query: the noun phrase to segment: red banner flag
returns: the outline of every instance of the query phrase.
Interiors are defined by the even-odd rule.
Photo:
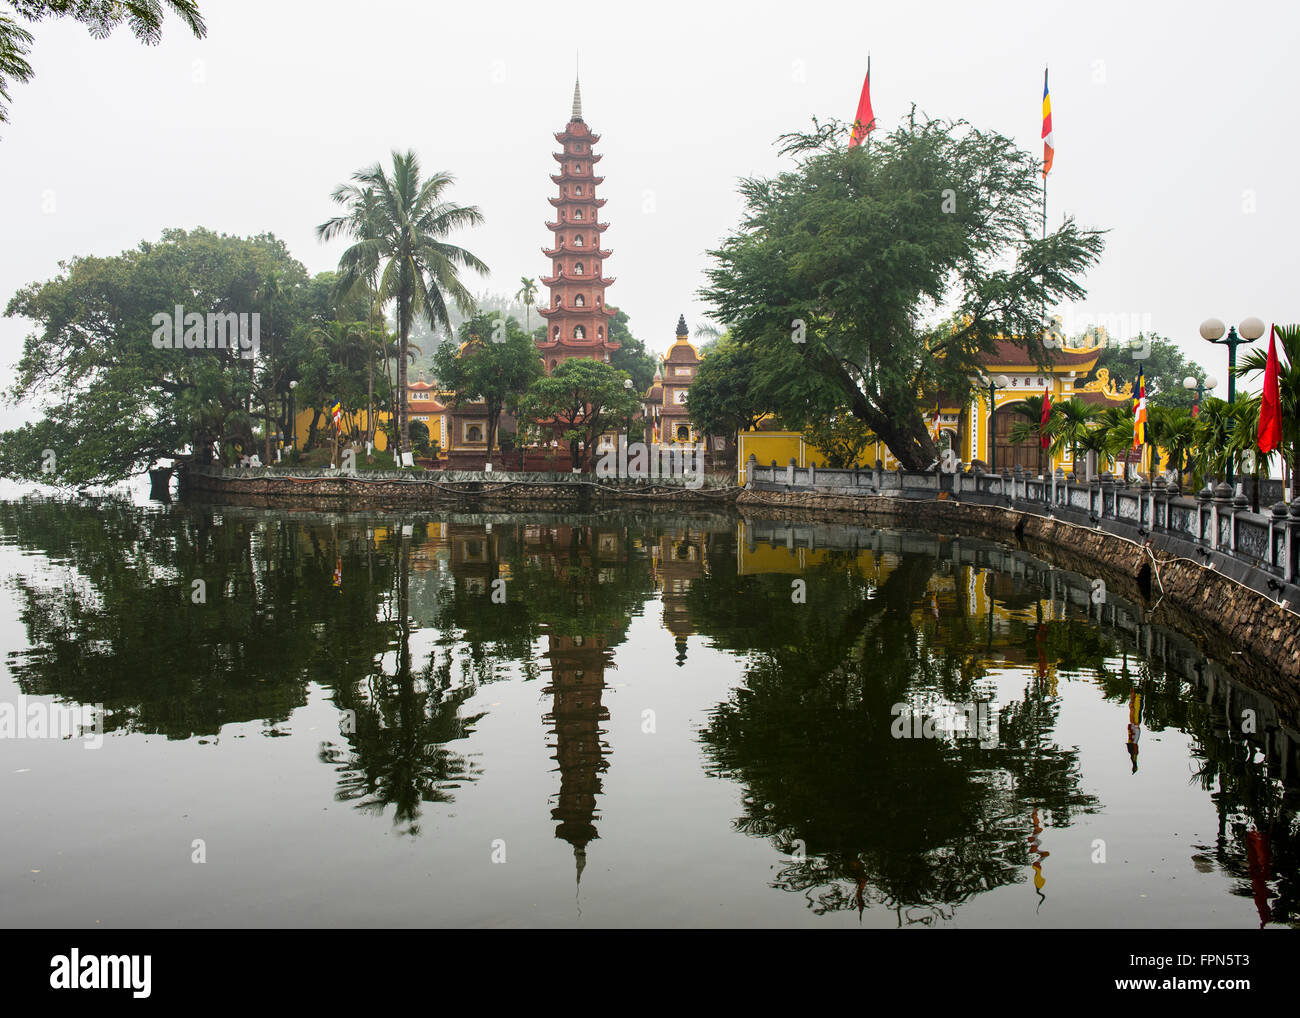
[[[869,56],[866,76],[863,87],[848,148],[853,148],[865,140],[870,131],[875,130],[875,120],[870,97],[870,56]]]
[[[1040,421],[1040,439],[1041,449],[1045,450],[1050,446],[1050,441],[1045,432],[1045,430],[1049,423],[1052,410],[1052,405],[1050,392],[1045,386],[1043,397],[1042,411]]]
[[[1279,363],[1276,350],[1276,325],[1271,329],[1258,430],[1258,445],[1261,453],[1268,454],[1280,445],[1282,427],[1279,382]]]

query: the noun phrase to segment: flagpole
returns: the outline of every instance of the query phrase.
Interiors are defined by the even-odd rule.
[[[1045,242],[1047,229],[1047,174],[1046,171],[1043,175],[1042,202],[1042,238]],[[1040,311],[1044,332],[1047,328],[1046,313],[1046,290],[1044,285]]]
[[[1047,173],[1043,177],[1042,202],[1042,239],[1046,240],[1047,224]]]
[[[865,151],[869,156],[870,138],[870,125],[864,125],[865,134],[864,139]],[[868,54],[868,64],[866,76],[866,85],[869,95],[870,81],[870,51]]]
[[[1047,160],[1047,153],[1045,144],[1043,163],[1042,202],[1041,214],[1042,218],[1041,228],[1042,232],[1042,240],[1045,241],[1047,230],[1047,179],[1051,168]],[[1044,330],[1047,326],[1046,317],[1046,291],[1044,286],[1040,311]],[[1045,65],[1044,76],[1044,102],[1048,102],[1048,69]],[[1044,142],[1048,141],[1051,137],[1049,127],[1050,125],[1045,122],[1044,129]],[[1045,111],[1045,121],[1047,115]]]
[[[1045,240],[1047,229],[1047,179],[1050,168],[1046,162],[1046,153],[1044,153],[1043,189],[1042,200],[1042,239]],[[1048,69],[1045,65],[1044,78],[1044,93],[1046,97],[1048,93],[1047,80]]]

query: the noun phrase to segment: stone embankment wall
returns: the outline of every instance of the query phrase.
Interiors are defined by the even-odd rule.
[[[646,481],[594,479],[587,475],[529,474],[496,475],[481,473],[439,472],[428,475],[369,473],[346,475],[336,471],[294,475],[276,471],[193,469],[182,472],[181,489],[186,497],[195,496],[207,501],[257,507],[344,509],[433,508],[502,511],[525,507],[535,509],[585,509],[594,505],[635,504],[670,502],[674,505],[726,505],[733,502],[741,489],[732,485],[719,486],[709,483],[695,489],[679,477]]]
[[[907,500],[886,496],[848,496],[808,492],[744,492],[737,499],[737,507],[746,515],[855,522],[975,536],[1022,543],[1030,552],[1063,568],[1102,578],[1109,587],[1131,600],[1154,608],[1153,619],[1197,638],[1210,657],[1239,656],[1255,667],[1252,683],[1264,694],[1293,701],[1300,687],[1300,617],[1288,607],[1195,561],[1152,549],[1143,543],[1055,518],[997,506],[963,503],[951,499]]]

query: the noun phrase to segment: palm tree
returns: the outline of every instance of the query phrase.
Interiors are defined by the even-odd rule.
[[[8,88],[10,79],[25,83],[33,78],[33,70],[26,58],[34,37],[14,20],[4,14],[0,14],[0,124],[8,120],[8,110],[5,104],[10,98]]]
[[[1042,439],[1045,435],[1050,437],[1050,431],[1044,429],[1041,423],[1043,408],[1043,395],[1032,395],[1008,405],[1003,408],[1019,418],[1012,426],[1009,436],[1011,443],[1018,444],[1033,440],[1038,446],[1038,474],[1043,474],[1043,454]]]
[[[396,388],[392,395],[399,464],[406,465],[410,455],[410,439],[407,421],[407,371],[412,323],[421,314],[433,330],[450,329],[448,298],[466,315],[474,308],[473,298],[458,276],[463,267],[486,275],[487,266],[471,252],[442,239],[459,228],[482,223],[482,212],[475,206],[464,206],[443,199],[443,193],[455,180],[449,173],[437,172],[422,181],[418,158],[410,152],[393,152],[391,177],[379,163],[353,174],[353,183],[339,186],[331,198],[349,211],[328,221],[317,228],[318,237],[326,242],[342,232],[357,240],[340,258],[339,293],[346,293],[361,282],[373,286],[379,307],[395,302],[398,347]]]
[[[694,336],[699,354],[703,356],[714,349],[721,342],[729,336],[729,326],[724,323],[720,326],[707,322],[703,322],[694,329]]]
[[[1113,407],[1104,412],[1101,419],[1106,425],[1106,434],[1104,442],[1104,449],[1108,458],[1114,462],[1114,467],[1118,467],[1120,457],[1126,457],[1134,450],[1134,420],[1132,410],[1126,407]],[[1127,479],[1126,469],[1122,479]]]
[[[1133,437],[1133,421],[1132,410],[1126,406],[1108,406],[1103,409],[1094,422],[1094,430],[1081,445],[1098,453],[1100,470],[1113,469],[1115,457],[1131,450]]]
[[[1101,408],[1076,397],[1072,397],[1055,406],[1045,432],[1051,440],[1050,452],[1055,456],[1064,449],[1069,449],[1074,470],[1077,476],[1079,472],[1079,451],[1085,440],[1094,429],[1094,425],[1101,413]]]
[[[1259,481],[1262,470],[1266,468],[1271,455],[1267,456],[1261,454],[1258,447],[1260,410],[1262,401],[1260,395],[1238,399],[1230,408],[1231,429],[1228,439],[1228,449],[1239,470],[1249,464],[1251,476],[1251,503],[1253,512],[1259,512]]]
[[[1229,404],[1224,400],[1210,397],[1203,400],[1194,427],[1195,449],[1195,462],[1198,470],[1206,480],[1226,478],[1229,466],[1234,457],[1230,450],[1230,437],[1234,427]]]
[[[345,418],[349,426],[349,438],[356,408],[353,398],[344,391],[349,388],[347,380],[353,352],[363,350],[368,330],[367,323],[333,320],[317,326],[308,334],[308,338],[323,351],[328,367],[326,378],[327,390],[344,405]]]
[[[1279,345],[1279,372],[1278,379],[1282,418],[1282,449],[1290,468],[1293,487],[1300,476],[1300,323],[1275,327]],[[1257,349],[1249,351],[1237,369],[1238,376],[1258,374],[1262,380],[1267,364],[1267,349]]]
[[[537,285],[535,279],[528,277],[521,277],[521,287],[513,296],[525,305],[526,323],[526,331],[531,332],[530,317],[531,307],[535,302],[537,291]]]
[[[1195,443],[1195,421],[1189,411],[1180,408],[1155,405],[1149,410],[1148,433],[1150,440],[1167,454],[1170,467],[1177,471],[1181,484],[1190,465],[1189,458]]]
[[[1107,428],[1097,423],[1079,440],[1079,449],[1085,453],[1092,453],[1096,455],[1097,468],[1099,473],[1105,470],[1108,466],[1107,437]],[[1076,462],[1075,466],[1076,472],[1079,466]]]

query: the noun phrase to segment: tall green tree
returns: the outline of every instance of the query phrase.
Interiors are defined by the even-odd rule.
[[[794,394],[809,374],[826,383],[887,446],[905,468],[923,469],[937,454],[918,394],[924,390],[968,394],[982,359],[1002,336],[1026,344],[1036,362],[1051,361],[1041,341],[1043,308],[1084,296],[1081,274],[1097,260],[1104,244],[1100,232],[1079,229],[1071,219],[1044,239],[1040,237],[1040,159],[1005,137],[962,124],[913,116],[901,128],[867,146],[845,149],[846,126],[815,123],[812,132],[784,136],[782,151],[795,157],[795,168],[770,179],[750,178],[740,184],[746,210],[739,228],[716,250],[703,295],[741,344],[759,351],[764,371],[787,406],[800,406]],[[798,373],[784,372],[785,354],[796,351]]]
[[[317,235],[325,242],[341,234],[356,239],[339,261],[339,293],[347,293],[360,282],[370,285],[380,306],[395,305],[398,352],[396,390],[393,395],[393,413],[400,461],[405,463],[410,451],[406,401],[409,343],[413,320],[422,315],[433,330],[449,329],[448,299],[468,314],[474,300],[458,275],[463,268],[486,274],[487,266],[469,251],[443,239],[460,229],[482,223],[483,217],[477,206],[464,206],[447,200],[444,194],[454,181],[453,175],[438,171],[423,180],[419,161],[413,152],[393,152],[391,176],[379,163],[353,174],[353,183],[339,186],[331,198],[348,211],[318,226]]]
[[[494,446],[502,411],[517,411],[519,400],[536,378],[542,373],[537,351],[532,340],[513,317],[481,314],[461,324],[460,332],[461,344],[443,343],[434,354],[434,370],[441,386],[454,391],[458,402],[482,400],[487,414],[487,447],[489,456]]]
[[[636,412],[640,400],[627,374],[603,362],[584,358],[571,358],[558,365],[550,374],[539,377],[532,384],[521,402],[521,413],[532,420],[554,423],[569,445],[573,469],[589,468],[599,437],[618,428]]]
[[[734,440],[739,431],[751,429],[772,409],[756,378],[758,354],[753,347],[747,347],[723,338],[701,362],[697,376],[687,393],[687,408],[694,423],[707,434]]]
[[[12,476],[72,484],[111,482],[140,471],[159,459],[178,456],[188,444],[200,463],[217,453],[229,463],[236,447],[249,454],[255,449],[255,416],[248,410],[255,388],[247,357],[234,350],[215,348],[163,348],[154,344],[158,315],[174,316],[178,304],[186,314],[262,316],[260,360],[265,358],[270,334],[282,340],[303,326],[311,292],[306,271],[273,235],[241,238],[201,231],[167,230],[160,239],[115,256],[76,258],[63,263],[56,278],[22,288],[9,302],[4,313],[36,322],[36,330],[27,336],[8,397],[29,402],[38,419],[5,435],[0,443],[0,471]],[[264,283],[272,275],[279,276],[281,292],[272,323]]]
[[[649,353],[643,341],[635,337],[630,330],[628,314],[620,309],[609,322],[609,339],[621,345],[610,356],[610,364],[617,369],[625,372],[632,378],[634,387],[637,393],[644,393],[652,382],[657,363],[656,357]]]
[[[1188,359],[1179,346],[1153,332],[1139,334],[1135,341],[1129,344],[1108,343],[1098,356],[1093,372],[1105,368],[1117,385],[1136,383],[1139,367],[1143,372],[1149,401],[1158,398],[1162,405],[1190,410],[1195,400],[1195,391],[1184,388],[1182,380],[1191,375],[1203,383],[1207,373],[1200,365]],[[1144,357],[1135,356],[1145,353]]]
[[[30,23],[68,17],[86,26],[94,39],[105,38],[124,22],[138,40],[148,45],[155,45],[160,41],[165,7],[171,9],[197,38],[203,38],[208,30],[194,0],[9,0],[9,5],[18,17]],[[0,12],[0,101],[0,122],[7,122],[10,81],[28,82],[35,73],[26,58],[34,38],[14,19]]]

